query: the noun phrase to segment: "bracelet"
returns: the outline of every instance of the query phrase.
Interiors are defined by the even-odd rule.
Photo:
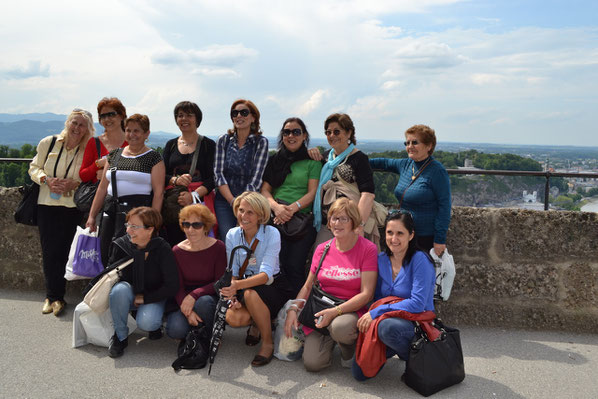
[[[296,204],[299,210],[300,208],[301,210],[301,205],[299,201],[296,201],[295,205]]]
[[[177,176],[175,176],[174,179],[173,185],[176,185],[177,181],[179,177]]]
[[[338,313],[338,317],[339,316],[343,314],[342,308],[341,310],[340,306],[336,306],[335,309],[336,309]]]

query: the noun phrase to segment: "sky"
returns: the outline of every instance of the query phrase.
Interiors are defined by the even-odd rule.
[[[66,115],[74,106],[89,109],[97,122],[96,105],[103,96],[118,96],[129,112],[149,115],[152,130],[178,133],[173,116],[174,105],[183,100],[195,101],[205,114],[199,132],[214,137],[232,127],[229,114],[232,101],[247,97],[259,107],[264,135],[276,137],[286,117],[300,116],[313,137],[324,138],[324,118],[334,112],[347,112],[355,122],[357,139],[403,140],[405,129],[419,122],[433,127],[440,142],[598,146],[598,1],[521,0],[407,0],[231,1],[227,0],[121,1],[38,1],[18,2],[2,0],[0,19],[0,113],[52,112]]]

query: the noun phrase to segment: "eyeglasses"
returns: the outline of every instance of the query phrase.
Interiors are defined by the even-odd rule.
[[[143,228],[149,228],[146,226],[135,225],[133,224],[125,223],[125,228],[127,229],[129,228],[133,230],[137,230]]]
[[[333,224],[340,222],[341,224],[345,224],[349,222],[350,221],[349,217],[345,216],[342,216],[338,217],[334,216],[330,218],[330,223]]]
[[[331,134],[335,134],[333,135],[338,136],[341,132],[341,130],[337,129],[333,129],[335,130],[325,130],[325,134],[326,136],[330,136]]]
[[[404,143],[403,143],[405,147],[409,146],[410,145],[417,146],[420,142],[417,140],[413,140],[409,141],[404,141]]]
[[[204,223],[200,222],[186,222],[186,221],[181,223],[183,229],[188,229],[192,227],[193,229],[198,230],[204,227]]]
[[[302,135],[302,130],[298,128],[294,129],[283,129],[282,132],[283,137],[287,137],[291,135],[298,137]]]
[[[80,113],[86,115],[89,119],[93,119],[92,114],[88,111],[81,108],[74,108],[72,112],[73,113]]]
[[[413,218],[413,214],[409,211],[402,209],[392,209],[388,211],[388,212],[386,220],[389,221],[395,215],[401,214],[402,215],[408,215],[412,220]]]
[[[246,117],[250,114],[250,110],[248,109],[243,109],[241,110],[231,110],[231,117],[234,118],[238,116],[239,114],[243,117]]]
[[[109,112],[98,115],[100,120],[106,118],[111,117],[109,118],[115,117],[119,114],[118,113],[114,111]]]

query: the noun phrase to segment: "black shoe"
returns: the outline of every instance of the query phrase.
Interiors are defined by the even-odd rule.
[[[163,333],[161,328],[156,329],[158,330],[150,331],[147,337],[151,340],[158,340],[162,338],[163,337]]]
[[[128,345],[128,337],[124,339],[126,340],[120,341],[118,337],[116,333],[112,336],[108,350],[109,350],[109,356],[112,358],[116,358],[122,356],[124,352],[124,350]]]

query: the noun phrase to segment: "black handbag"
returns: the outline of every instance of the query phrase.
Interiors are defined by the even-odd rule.
[[[39,192],[40,188],[39,184],[32,182],[31,184],[23,186],[20,190],[23,196],[16,209],[14,214],[14,218],[17,223],[33,226],[37,226],[37,213]],[[52,150],[56,141],[56,136],[53,136],[49,149],[45,157],[43,164],[46,162],[48,155]]]
[[[83,212],[89,212],[96,192],[99,185],[99,180],[96,182],[89,182],[81,183],[74,193],[73,199],[77,209]],[[98,157],[97,159],[100,159],[101,149],[99,137],[95,137],[96,148]]]
[[[406,384],[417,392],[426,397],[446,388],[459,383],[464,380],[465,376],[463,354],[459,330],[444,325],[440,319],[435,319],[434,324],[442,333],[436,341],[430,341],[419,325],[415,326],[415,335],[410,346],[410,351],[403,377]]]
[[[273,221],[275,215],[272,211],[270,220],[270,224],[279,230],[281,237],[291,241],[297,241],[306,236],[310,228],[313,228],[313,224],[314,218],[313,213],[306,213],[298,212],[294,213],[291,219],[285,223],[281,224],[274,224]],[[285,201],[277,198],[277,202],[283,205],[290,205]]]
[[[199,325],[191,328],[183,342],[179,346],[177,351],[178,357],[172,364],[173,369],[176,371],[183,369],[200,369],[205,367],[208,361],[211,332],[207,328],[204,323],[199,323]]]
[[[329,335],[329,330],[326,328],[317,328],[315,325],[315,318],[314,314],[326,309],[338,306],[346,301],[323,291],[317,278],[318,273],[322,265],[324,259],[330,247],[332,240],[326,244],[315,273],[315,280],[304,306],[299,315],[298,320],[301,324],[317,331],[324,335]]]

